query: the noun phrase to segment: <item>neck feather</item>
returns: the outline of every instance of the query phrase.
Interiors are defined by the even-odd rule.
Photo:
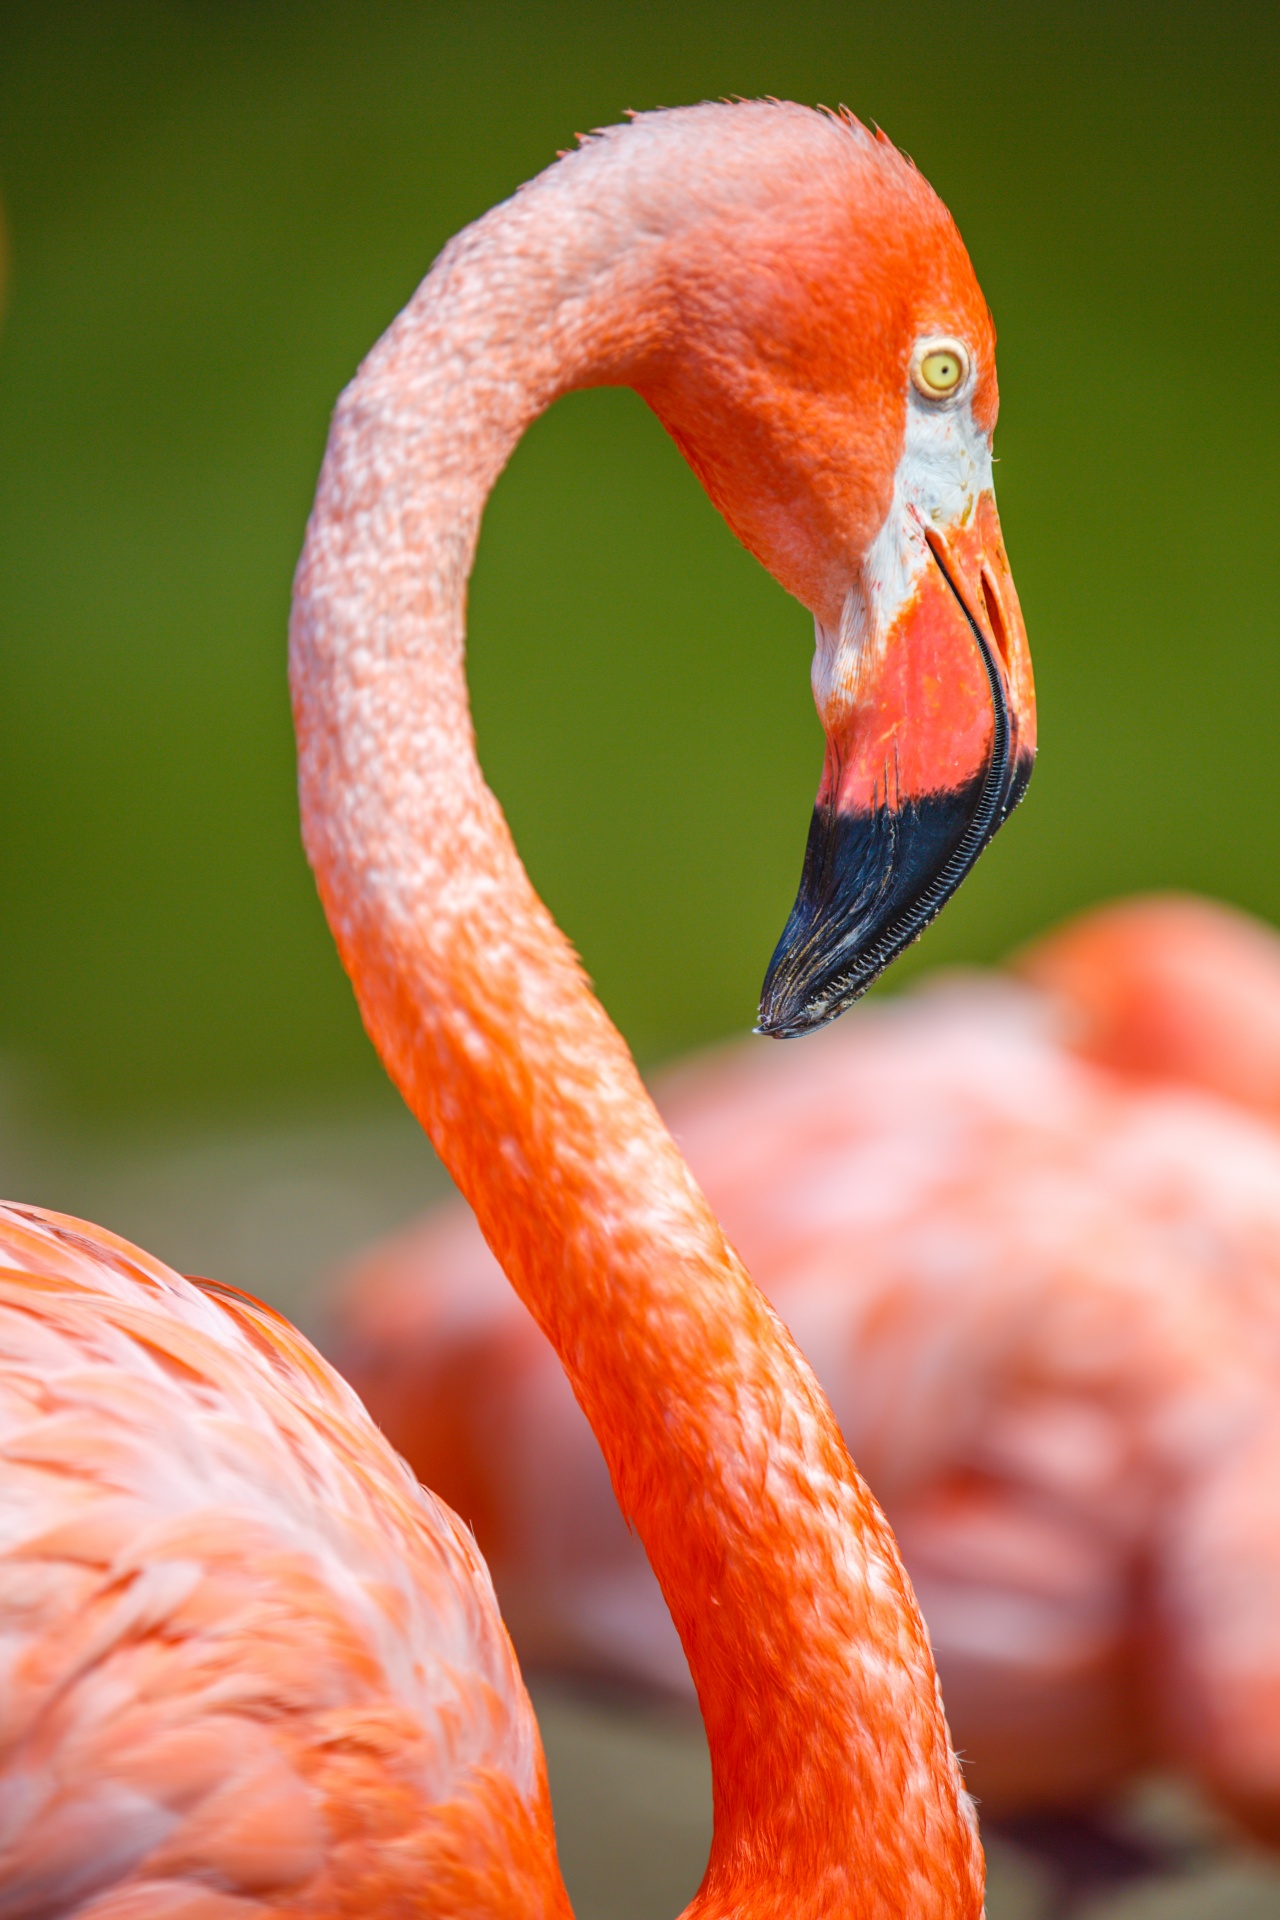
[[[491,1247],[555,1348],[603,1449],[620,1505],[641,1536],[681,1636],[707,1725],[715,1794],[715,1843],[697,1911],[978,1916],[982,1906],[980,1854],[942,1716],[927,1639],[888,1528],[852,1464],[814,1377],[727,1244],[569,947],[532,889],[475,755],[464,670],[465,592],[485,498],[526,424],[568,387],[636,379],[661,315],[681,171],[643,197],[625,163],[631,130],[570,157],[454,241],[339,402],[297,583],[291,641],[304,831],[324,904],[378,1052],[474,1210]]]

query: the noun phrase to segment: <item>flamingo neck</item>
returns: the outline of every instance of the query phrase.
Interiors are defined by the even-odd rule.
[[[849,1459],[821,1389],[727,1243],[642,1086],[626,1046],[591,993],[574,954],[532,889],[475,755],[464,669],[465,592],[485,498],[526,424],[568,387],[637,378],[662,301],[669,234],[660,185],[646,205],[611,179],[608,141],[570,157],[454,241],[339,402],[297,583],[291,645],[304,834],[323,900],[369,1031],[389,1071],[471,1205],[505,1271],[553,1344],[602,1447],[621,1507],[641,1536],[682,1640],[707,1726],[715,1790],[715,1839],[698,1913],[980,1915],[982,1873],[973,1820],[950,1749],[926,1637],[888,1528]]]

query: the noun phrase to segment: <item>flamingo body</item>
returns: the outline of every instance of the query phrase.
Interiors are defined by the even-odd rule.
[[[74,1220],[9,1206],[0,1210],[0,1617],[6,1679],[0,1767],[0,1903],[6,1913],[91,1915],[93,1920],[246,1920],[254,1913],[564,1914],[539,1737],[483,1563],[468,1530],[410,1475],[339,1378],[289,1325],[244,1295],[187,1281],[123,1242]]]
[[[1136,927],[1135,945],[1097,973],[1141,999],[1142,953],[1158,954],[1164,1052],[1145,1077],[1108,1068],[1061,1042],[1084,1013],[998,978],[912,995],[781,1055],[753,1043],[674,1070],[658,1084],[659,1105],[728,1231],[820,1375],[847,1440],[889,1513],[927,1618],[956,1738],[989,1811],[1092,1800],[1150,1761],[1182,1763],[1262,1833],[1275,1837],[1280,1806],[1280,1162],[1280,1136],[1240,1107],[1173,1078],[1198,1022],[1216,1033],[1265,989],[1280,1008],[1280,949],[1271,935],[1197,902],[1112,908],[1047,942],[1023,964],[1044,980]],[[618,1517],[593,1439],[536,1329],[511,1297],[464,1207],[455,1203],[369,1253],[340,1305],[338,1350],[387,1431],[477,1527],[517,1642],[529,1657],[681,1692],[689,1686],[679,1648],[643,1554]],[[1190,992],[1176,992],[1178,929],[1194,929]]]

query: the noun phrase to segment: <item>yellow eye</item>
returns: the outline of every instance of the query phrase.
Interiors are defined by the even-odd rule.
[[[912,379],[918,391],[927,399],[944,399],[956,393],[963,384],[969,371],[969,357],[966,349],[959,341],[935,339],[919,343],[912,360]]]

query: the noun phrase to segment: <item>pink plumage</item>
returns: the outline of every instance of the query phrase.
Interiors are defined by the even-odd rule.
[[[5,1705],[0,1725],[0,1884],[6,1914],[76,1913],[97,1920],[241,1920],[259,1910],[338,1913],[368,1897],[419,1903],[459,1871],[511,1880],[500,1907],[548,1913],[562,1907],[538,1733],[479,1553],[465,1527],[409,1474],[340,1379],[283,1320],[232,1290],[186,1280],[122,1241],[74,1220],[14,1206],[0,1208],[0,1446],[4,1458],[0,1583]],[[507,1843],[522,1830],[526,1857]]]

